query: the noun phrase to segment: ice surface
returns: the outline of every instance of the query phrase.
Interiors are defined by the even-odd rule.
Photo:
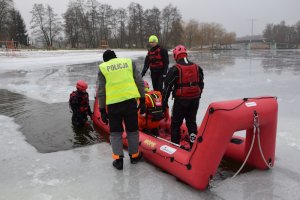
[[[128,157],[126,157],[124,171],[116,171],[111,165],[111,148],[109,144],[102,143],[66,151],[43,154],[36,151],[25,139],[14,119],[6,116],[0,116],[0,200],[16,199],[41,200],[53,200],[57,199],[72,200],[125,199],[187,199],[191,200],[198,199],[300,199],[299,189],[300,185],[300,136],[299,132],[300,128],[299,106],[300,98],[299,89],[300,85],[299,52],[279,51],[273,53],[262,51],[243,55],[225,55],[213,53],[210,62],[199,55],[200,58],[190,57],[204,67],[205,77],[205,89],[201,101],[198,118],[200,122],[209,103],[214,101],[264,95],[271,95],[278,96],[279,110],[275,168],[267,171],[254,170],[248,173],[238,175],[236,178],[215,182],[216,187],[203,192],[194,189],[189,186],[177,181],[174,177],[163,172],[145,161],[135,165],[130,165]],[[101,62],[101,51],[57,51],[55,52],[17,52],[13,55],[0,54],[0,88],[23,94],[48,103],[66,102],[66,97],[74,88],[73,82],[62,77],[68,76],[68,65],[75,64]],[[121,51],[117,53],[119,57],[126,56],[137,58],[145,55],[146,51]],[[94,93],[91,87],[89,92]],[[53,94],[49,92],[55,90]]]

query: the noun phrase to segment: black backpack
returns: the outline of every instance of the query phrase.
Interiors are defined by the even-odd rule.
[[[146,116],[146,118],[150,117],[152,120],[153,121],[159,121],[163,119],[164,117],[164,113],[162,108],[162,104],[161,100],[157,94],[154,93],[150,94],[146,94],[146,96],[147,96],[151,99],[153,107],[147,107]]]

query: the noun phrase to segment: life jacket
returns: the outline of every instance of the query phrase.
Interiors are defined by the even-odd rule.
[[[164,118],[164,113],[162,107],[162,96],[160,92],[158,91],[151,91],[145,94],[146,112],[146,118],[150,118],[153,121],[159,121]]]
[[[176,64],[175,66],[176,66],[179,72],[179,76],[175,89],[175,96],[184,99],[191,99],[195,98],[200,97],[202,90],[199,86],[199,70],[197,64],[185,65]]]
[[[108,105],[118,103],[127,100],[140,97],[140,94],[136,85],[133,75],[133,69],[132,60],[127,58],[115,58],[110,60],[99,65],[100,70],[104,76],[106,81],[105,87],[106,93],[106,104]]]
[[[153,51],[148,50],[149,65],[150,69],[159,69],[163,68],[163,62],[162,57],[160,51],[161,51],[161,47],[159,47]]]
[[[89,97],[88,93],[84,92],[79,93],[78,91],[74,91],[70,94],[69,105],[71,109],[74,114],[87,114],[87,113],[89,110]]]

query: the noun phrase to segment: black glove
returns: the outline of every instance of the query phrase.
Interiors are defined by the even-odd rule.
[[[98,110],[100,110],[102,122],[106,124],[107,126],[108,122],[108,115],[105,108],[101,108]]]
[[[140,97],[140,102],[138,108],[140,111],[139,111],[141,115],[146,113],[146,108],[145,99],[143,96],[141,99]]]

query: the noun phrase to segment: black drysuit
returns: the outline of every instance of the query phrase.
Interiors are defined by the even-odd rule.
[[[70,94],[69,105],[72,111],[72,124],[77,127],[82,127],[86,124],[87,120],[88,120],[87,115],[91,116],[92,114],[89,103],[89,96],[87,92],[77,90],[75,91],[74,91]]]
[[[179,72],[176,66],[172,66],[167,75],[164,83],[165,85],[163,93],[163,106],[164,108],[168,107],[168,99],[170,95],[171,91],[173,91],[172,95],[174,99],[174,102],[172,110],[171,125],[171,141],[175,143],[179,144],[180,140],[180,128],[183,122],[183,119],[185,119],[187,128],[190,135],[190,139],[192,139],[191,133],[193,133],[193,138],[197,134],[197,130],[196,117],[199,105],[200,97],[192,98],[176,97],[175,90],[178,86]],[[204,85],[204,77],[202,68],[198,65],[199,77],[199,86],[203,91]],[[187,60],[181,59],[176,62],[181,65],[192,65],[193,63]]]
[[[163,88],[163,83],[165,75],[166,76],[168,68],[169,62],[169,58],[168,53],[166,49],[162,48],[158,45],[157,45],[153,47],[148,51],[152,52],[156,51],[159,47],[160,49],[160,55],[162,58],[162,60],[163,66],[156,68],[150,67],[151,77],[152,84],[153,86],[153,90],[162,92]],[[144,76],[149,68],[150,65],[149,52],[146,57],[144,62],[144,66],[141,75],[142,73],[142,77]]]

